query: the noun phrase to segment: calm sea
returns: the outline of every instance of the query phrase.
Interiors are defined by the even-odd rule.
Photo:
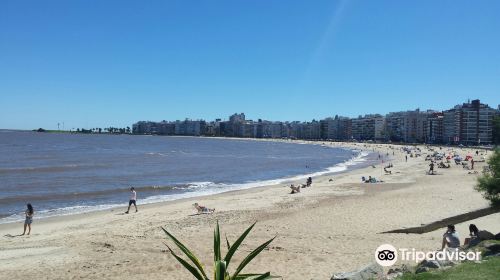
[[[313,145],[260,141],[215,139],[207,138],[112,135],[90,135],[24,132],[0,130],[0,223],[22,220],[26,203],[32,203],[36,211],[37,218],[78,213],[126,205],[128,201],[128,188],[134,186],[138,192],[138,204],[158,202],[254,187],[259,185],[284,182],[309,175],[344,171],[348,166],[363,165],[366,154],[357,151]]]

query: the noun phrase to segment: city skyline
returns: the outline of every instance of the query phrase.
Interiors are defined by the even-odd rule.
[[[260,121],[290,123],[297,122],[304,123],[318,121],[316,122],[337,117],[353,119],[364,118],[368,116],[377,116],[379,115],[384,117],[396,113],[402,113],[418,111],[423,112],[437,112],[441,113],[448,110],[458,107],[475,100],[480,100],[482,104],[486,105],[493,109],[496,109],[500,115],[500,104],[496,105],[485,103],[479,99],[468,99],[462,103],[458,103],[451,107],[442,109],[431,108],[421,109],[423,108],[405,109],[397,110],[389,112],[376,112],[362,113],[355,115],[346,115],[334,114],[329,116],[318,118],[314,118],[307,120],[278,120],[259,118],[251,118],[244,112],[234,111],[224,116],[220,115],[211,119],[207,118],[194,118],[186,117],[175,119],[169,119],[165,118],[154,120],[143,120],[139,121],[154,122],[171,122],[194,121],[200,121],[213,122],[217,120],[224,121],[229,121],[230,117],[241,113],[241,114],[245,115],[247,121],[253,121],[255,122]],[[9,130],[9,129],[16,130],[34,130],[38,129],[53,130],[70,131],[89,130],[89,131],[101,129],[103,133],[112,132],[107,129],[115,129],[117,130],[131,128],[139,120],[136,120],[130,124],[125,124],[122,126],[110,125],[84,126],[80,127],[68,126],[63,122],[58,122],[52,127],[49,126],[45,127],[40,126],[31,128],[16,128],[0,127],[0,129]]]
[[[22,2],[9,0],[0,2],[0,101],[0,129],[57,129],[57,124],[65,123],[65,128],[126,127],[139,120],[185,119],[213,119],[244,111],[250,119],[267,119],[285,121],[307,121],[340,115],[350,117],[366,114],[421,109],[445,110],[469,99],[477,99],[496,108],[500,91],[500,37],[496,35],[500,29],[500,19],[496,16],[500,3],[493,1],[421,1],[417,4],[388,1],[318,1],[311,4],[304,1],[254,1],[250,2],[222,1],[217,3],[181,1],[154,1],[148,4],[126,1],[111,1],[92,3],[86,1]]]
[[[132,134],[202,136],[215,136],[245,138],[279,138],[312,140],[359,141],[372,141],[410,143],[451,144],[479,145],[484,144],[498,144],[500,135],[500,106],[493,108],[476,99],[455,106],[446,110],[413,110],[393,112],[384,115],[378,114],[366,114],[353,118],[338,116],[307,122],[296,121],[286,122],[267,120],[249,120],[244,113],[235,113],[229,116],[229,120],[216,119],[207,121],[202,119],[192,120],[187,118],[184,120],[140,121],[132,125]],[[94,131],[87,131],[84,133],[91,133]]]

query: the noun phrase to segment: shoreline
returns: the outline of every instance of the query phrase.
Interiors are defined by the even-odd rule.
[[[134,275],[142,279],[193,279],[166,251],[163,242],[169,242],[159,227],[164,226],[196,253],[209,271],[211,270],[213,225],[219,220],[222,232],[233,242],[250,223],[258,221],[256,227],[242,246],[242,252],[234,257],[237,263],[251,250],[277,234],[275,241],[249,265],[247,272],[269,271],[286,279],[329,279],[333,272],[354,270],[373,261],[373,252],[381,244],[388,243],[401,248],[415,248],[426,251],[435,249],[440,243],[442,229],[418,235],[398,234],[379,234],[387,230],[417,226],[485,207],[489,204],[472,187],[477,178],[458,166],[443,170],[438,168],[439,176],[427,176],[428,163],[422,157],[405,160],[398,146],[392,161],[394,165],[392,175],[380,175],[380,163],[375,169],[369,166],[333,176],[321,176],[313,180],[313,187],[304,189],[301,193],[291,195],[289,188],[282,185],[266,186],[191,199],[140,206],[138,213],[126,215],[117,209],[43,220],[34,222],[31,236],[16,237],[22,230],[22,223],[0,224],[0,269],[7,278],[80,279],[122,279],[124,275]],[[500,212],[457,225],[461,240],[466,236],[468,223],[476,223],[479,228],[496,232],[500,231]],[[217,210],[214,214],[190,216],[195,213],[191,203],[197,202]],[[390,145],[374,144],[358,144],[352,146],[373,149],[384,154]],[[370,175],[386,181],[379,184],[360,183],[360,178]],[[477,162],[478,170],[485,164]],[[290,270],[290,262],[294,262],[294,269]]]
[[[142,204],[138,203],[138,207],[148,209],[155,209],[167,205],[178,204],[182,204],[188,201],[192,201],[205,199],[205,200],[218,197],[242,194],[255,193],[264,190],[278,187],[282,187],[286,193],[290,192],[288,186],[282,186],[285,184],[296,184],[303,183],[303,180],[310,174],[297,175],[289,178],[281,178],[256,182],[256,183],[272,181],[282,181],[274,184],[262,184],[254,187],[228,190],[216,193],[208,194],[202,194],[198,196],[192,196]],[[127,202],[122,205],[114,206],[109,208],[86,211],[87,212],[74,213],[45,217],[35,220],[37,224],[46,224],[57,223],[77,219],[84,219],[88,217],[94,217],[117,211],[119,209],[126,209],[128,206]],[[368,171],[372,170],[373,163],[366,160],[366,166],[359,165],[348,165],[344,170],[332,172],[320,171],[314,173],[324,173],[313,177],[313,181],[331,179],[329,177],[350,174],[365,169]],[[346,147],[344,142],[339,146],[334,145],[328,148],[340,148],[355,151],[365,152],[369,154],[358,158],[367,158],[377,152],[373,151],[363,150],[358,147]],[[20,227],[18,225],[14,226],[14,224],[22,223],[24,219],[0,223],[0,237],[4,230]],[[293,140],[295,144],[325,145],[323,143],[301,140]],[[234,138],[238,140],[263,141],[283,142],[278,139],[254,139]],[[347,162],[359,157],[355,157],[346,161],[327,168],[328,169]],[[232,140],[233,138],[221,137],[220,139]],[[177,137],[193,137],[191,136],[174,136]],[[290,143],[286,139],[284,142]]]
[[[340,174],[354,169],[363,168],[363,162],[370,160],[370,156],[374,153],[371,152],[342,145],[340,146],[328,144],[330,142],[319,142],[300,140],[266,139],[255,139],[219,137],[210,137],[210,139],[256,141],[296,144],[317,145],[329,148],[343,149],[353,153],[358,151],[358,154],[344,161],[314,172],[272,179],[267,179],[259,181],[250,181],[241,183],[225,184],[230,188],[219,190],[202,190],[201,192],[191,191],[175,194],[164,194],[151,196],[140,199],[138,203],[145,205],[161,203],[168,203],[179,200],[186,199],[193,199],[224,193],[262,187],[266,187],[284,184],[297,183],[301,180],[305,180],[308,177],[316,178],[320,176],[331,176],[335,174]],[[127,203],[119,204],[102,204],[89,206],[83,205],[76,205],[53,209],[42,210],[42,217],[38,216],[38,221],[56,217],[79,215],[98,211],[106,211],[116,209],[122,207],[127,207]],[[0,225],[20,222],[24,221],[24,217],[15,217],[21,214],[11,214],[0,219]],[[53,215],[45,215],[49,212],[61,212]],[[172,136],[176,137],[199,138],[192,136]],[[161,196],[164,198],[155,199],[156,196]],[[345,168],[340,170],[334,170],[337,168]],[[363,160],[357,164],[357,160]],[[141,201],[147,201],[142,204]],[[166,196],[174,196],[171,198]],[[75,209],[83,209],[73,211]]]

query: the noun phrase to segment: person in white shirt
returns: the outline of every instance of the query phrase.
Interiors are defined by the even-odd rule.
[[[445,247],[454,248],[459,248],[460,246],[460,240],[458,234],[455,229],[455,225],[447,225],[447,230],[443,236],[442,245],[441,251],[445,249]]]
[[[135,190],[134,187],[131,187],[130,191],[131,191],[130,197],[129,204],[127,211],[124,213],[128,214],[131,206],[133,204],[135,208],[136,212],[138,212],[138,210],[136,204],[137,195]]]

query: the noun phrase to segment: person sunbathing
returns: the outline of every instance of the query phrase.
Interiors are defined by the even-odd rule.
[[[368,183],[372,183],[373,182],[373,178],[370,176],[369,175],[368,179],[367,179],[363,182]]]
[[[378,180],[374,177],[370,177],[370,183],[379,183],[384,182],[382,180]]]
[[[449,163],[448,164],[447,166],[444,162],[441,161],[438,166],[438,168],[450,168],[451,167]]]
[[[200,214],[209,213],[213,213],[215,210],[215,208],[213,208],[211,209],[204,206],[199,205],[198,203],[194,203],[193,205],[197,210],[199,215]]]
[[[301,186],[296,186],[293,184],[289,187],[291,188],[291,192],[290,194],[300,193]]]
[[[369,176],[369,178],[365,181],[363,182],[368,183],[382,183],[385,181],[379,180],[378,181],[375,177]]]

